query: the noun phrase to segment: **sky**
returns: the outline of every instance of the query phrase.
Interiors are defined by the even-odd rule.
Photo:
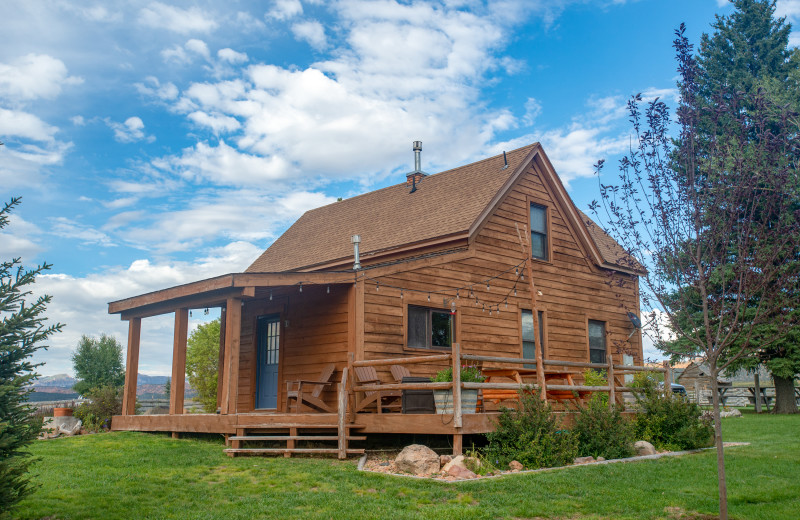
[[[53,296],[47,316],[66,325],[35,357],[41,375],[72,373],[71,355],[82,335],[112,334],[125,346],[128,326],[106,310],[110,301],[231,272],[242,271],[306,210],[403,181],[413,166],[412,140],[423,141],[422,169],[432,174],[540,140],[577,206],[585,211],[599,192],[592,165],[604,157],[608,173],[630,142],[625,103],[636,92],[675,104],[674,30],[684,21],[695,44],[718,15],[732,12],[725,0],[451,0],[429,1],[296,0],[212,2],[26,0],[5,11],[0,23],[0,142],[0,188],[3,202],[22,196],[8,227],[0,231],[0,258],[21,257],[25,265],[53,264],[37,281],[34,292]],[[140,372],[153,375],[170,373],[173,319],[170,315],[143,320]],[[800,20],[800,0],[780,0],[777,11],[793,22]],[[191,328],[218,315],[193,311]],[[800,44],[800,34],[792,34],[792,45]],[[649,346],[645,356],[659,357]]]

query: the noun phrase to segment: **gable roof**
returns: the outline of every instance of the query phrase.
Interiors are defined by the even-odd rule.
[[[503,154],[426,177],[418,183],[418,190],[412,194],[405,182],[307,211],[247,269],[247,273],[307,270],[340,262],[352,261],[353,251],[351,236],[358,233],[361,237],[360,252],[363,258],[418,244],[468,238],[486,214],[486,210],[504,194],[538,154],[544,154],[538,142],[506,153],[509,167],[504,168]],[[630,266],[621,265],[617,259],[622,248],[597,226],[586,226],[586,222],[577,222],[597,244],[598,261],[628,270]],[[568,206],[575,207],[564,191]]]

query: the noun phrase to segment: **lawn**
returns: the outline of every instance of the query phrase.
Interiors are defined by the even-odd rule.
[[[41,487],[15,510],[16,517],[26,519],[98,519],[133,518],[242,519],[265,518],[312,519],[434,518],[438,519],[529,518],[607,519],[698,518],[716,511],[717,488],[714,452],[658,460],[599,466],[583,466],[565,470],[451,484],[402,478],[358,472],[354,460],[259,458],[229,458],[222,453],[222,443],[191,439],[174,440],[162,435],[122,432],[36,442],[31,451],[42,460],[35,465],[35,482]],[[736,519],[782,519],[800,518],[800,416],[747,415],[723,420],[725,441],[751,441],[751,446],[731,448],[726,452],[730,516]]]

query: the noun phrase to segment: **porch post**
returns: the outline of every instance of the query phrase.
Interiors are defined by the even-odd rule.
[[[219,351],[218,365],[217,386],[217,409],[221,410],[222,406],[223,390],[224,374],[225,364],[224,360],[225,356],[225,341],[226,319],[226,307],[221,307],[220,326]]]
[[[241,310],[242,300],[239,298],[228,298],[226,305],[225,350],[225,371],[224,396],[221,413],[224,414],[233,414],[237,413],[237,409],[239,378],[239,363],[240,341],[241,319]]]
[[[135,317],[129,320],[129,327],[127,348],[126,371],[125,381],[121,415],[135,415],[136,394],[141,324],[141,318]]]
[[[174,339],[173,346],[172,369],[172,375],[170,393],[170,414],[182,414],[184,406],[185,374],[186,372],[186,357],[188,326],[188,308],[181,308],[175,311]]]

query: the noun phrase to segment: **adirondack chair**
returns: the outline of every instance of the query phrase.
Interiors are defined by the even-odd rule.
[[[295,401],[294,412],[298,414],[303,404],[317,411],[321,411],[335,414],[335,410],[323,401],[320,396],[325,387],[332,384],[331,379],[336,368],[335,364],[332,363],[324,367],[320,375],[319,380],[314,381],[310,380],[287,381],[286,406],[286,410],[289,411],[291,399]]]
[[[379,414],[383,413],[383,408],[400,408],[401,391],[395,390],[380,390],[378,391],[370,391],[364,392],[364,397],[360,400],[356,399],[355,411],[358,412],[375,405]],[[354,367],[354,374],[359,384],[379,385],[381,382],[374,367]]]
[[[397,383],[401,383],[404,377],[411,377],[411,373],[405,366],[401,365],[391,365],[390,370],[394,379]]]

